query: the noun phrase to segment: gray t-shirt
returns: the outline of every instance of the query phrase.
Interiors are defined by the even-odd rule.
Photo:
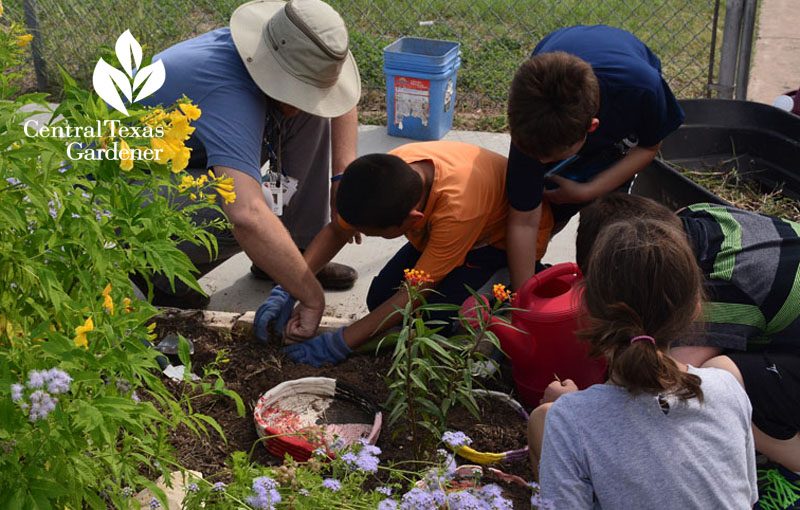
[[[706,510],[715,508],[731,510],[751,508],[757,497],[753,436],[750,423],[751,407],[744,390],[730,373],[713,368],[699,369],[689,367],[690,372],[701,377],[705,400],[701,405],[695,398],[684,403],[667,396],[669,408],[665,415],[656,396],[644,393],[634,397],[623,387],[611,385],[595,385],[585,390],[564,395],[557,400],[547,414],[540,467],[541,497],[552,500],[557,510],[600,509],[657,509]]]

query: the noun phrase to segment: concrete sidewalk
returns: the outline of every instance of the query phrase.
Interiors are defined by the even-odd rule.
[[[371,280],[389,259],[405,242],[404,238],[389,240],[366,236],[361,245],[347,245],[334,260],[354,267],[360,275],[354,288],[348,291],[326,292],[326,308],[325,315],[349,319],[356,319],[367,313],[365,299]],[[271,283],[258,280],[250,275],[251,262],[244,253],[240,253],[200,279],[201,286],[212,296],[208,310],[235,312],[244,312],[254,310],[266,299],[271,288]],[[360,126],[359,131],[359,155],[371,153],[384,153],[399,146],[416,140],[387,136],[385,126]],[[506,156],[511,138],[506,134],[457,131],[451,131],[443,139],[476,144]],[[577,221],[575,220],[552,240],[543,261],[553,263],[574,260],[574,238]],[[495,278],[507,284],[507,272],[499,272]]]
[[[796,0],[761,0],[759,10],[757,33],[748,88],[748,100],[770,104],[781,94],[800,87],[800,6]]]

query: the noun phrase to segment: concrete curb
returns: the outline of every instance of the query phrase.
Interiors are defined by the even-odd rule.
[[[243,313],[214,311],[193,309],[161,308],[162,312],[158,317],[166,319],[200,320],[210,329],[218,331],[226,331],[239,334],[250,339],[253,335],[255,311],[250,311]],[[351,324],[353,320],[349,319],[327,316],[323,316],[318,329],[317,334],[333,331]]]

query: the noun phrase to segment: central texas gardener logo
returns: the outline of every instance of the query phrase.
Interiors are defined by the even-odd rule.
[[[130,30],[126,30],[117,40],[115,46],[116,56],[123,68],[124,72],[112,66],[100,58],[94,70],[93,77],[93,85],[96,93],[112,107],[127,116],[128,112],[122,99],[123,95],[128,104],[139,101],[155,93],[163,84],[165,80],[165,67],[161,59],[140,69],[142,58],[142,49],[140,45],[132,35]]]

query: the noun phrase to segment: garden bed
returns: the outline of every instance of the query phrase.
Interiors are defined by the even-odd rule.
[[[238,417],[234,402],[226,397],[206,396],[192,403],[196,411],[213,417],[225,432],[227,443],[213,431],[207,436],[198,437],[184,427],[173,433],[170,443],[176,448],[178,459],[186,468],[202,472],[206,477],[224,471],[231,454],[236,451],[253,452],[252,460],[263,465],[279,465],[283,461],[273,456],[261,445],[254,445],[259,438],[253,422],[253,409],[258,399],[265,391],[286,380],[315,376],[330,377],[356,387],[380,404],[388,398],[389,392],[382,378],[391,365],[390,354],[352,356],[340,365],[317,368],[289,361],[276,345],[262,346],[253,342],[246,328],[208,328],[203,312],[185,313],[159,318],[156,332],[160,338],[170,333],[178,333],[192,340],[196,349],[192,358],[192,372],[203,375],[203,366],[216,361],[227,386],[239,394],[246,405],[245,417]],[[522,417],[504,403],[484,399],[480,402],[482,419],[478,420],[463,409],[457,407],[450,416],[450,429],[464,431],[473,441],[472,447],[478,451],[501,452],[525,447],[526,425]],[[381,465],[402,464],[412,461],[411,437],[403,433],[394,438],[384,419],[384,426],[376,445],[382,449]],[[517,508],[530,508],[530,489],[517,484],[500,482]],[[508,474],[531,480],[532,472],[528,460],[504,463],[493,466]],[[487,384],[493,389],[509,392],[514,388],[508,380],[496,380]],[[183,384],[166,380],[167,388],[177,393],[182,391]],[[376,485],[385,481],[385,473],[380,470],[374,478],[366,483]],[[228,481],[224,475],[214,480]],[[458,458],[459,464],[468,462]]]

